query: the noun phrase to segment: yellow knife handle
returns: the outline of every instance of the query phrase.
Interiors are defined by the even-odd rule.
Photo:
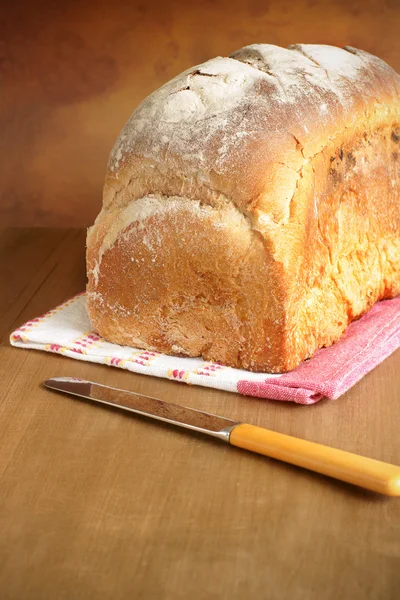
[[[400,496],[400,467],[333,448],[275,432],[248,424],[240,424],[232,429],[229,440],[232,445],[314,471],[382,494],[392,496]]]

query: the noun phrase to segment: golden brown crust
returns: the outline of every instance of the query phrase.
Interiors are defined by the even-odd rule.
[[[88,237],[88,311],[94,327],[110,341],[177,354],[198,356],[253,370],[279,372],[292,369],[322,346],[338,340],[350,321],[364,313],[375,301],[400,293],[400,182],[399,77],[382,61],[358,50],[304,45],[286,49],[265,45],[245,47],[227,59],[216,59],[186,72],[147,98],[129,120],[111,154],[104,192],[104,207]]]
[[[279,291],[280,282],[276,269],[267,264],[262,237],[252,230],[244,216],[232,207],[220,210],[182,198],[151,197],[138,200],[137,205],[158,204],[158,208],[143,222],[135,220],[103,255],[97,285],[93,275],[104,238],[102,232],[88,247],[88,309],[93,325],[105,338],[121,344],[181,355],[202,356],[210,360],[218,360],[232,366],[240,364],[249,368],[256,368],[260,352],[264,353],[266,332],[272,330],[268,343],[273,356],[283,356],[282,339],[279,324],[283,317]]]

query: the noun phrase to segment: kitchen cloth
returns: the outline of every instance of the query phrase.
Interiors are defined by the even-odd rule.
[[[85,293],[81,293],[45,314],[29,321],[14,331],[10,337],[11,344],[16,347],[41,350],[61,354],[75,359],[118,367],[138,373],[171,379],[181,382],[220,389],[245,395],[310,405],[325,397],[332,399],[338,398],[400,346],[400,297],[379,302],[364,316],[350,325],[340,340],[332,346],[320,349],[311,359],[305,361],[293,371],[283,374],[255,373],[196,358],[177,357],[108,343],[93,331],[85,307]]]

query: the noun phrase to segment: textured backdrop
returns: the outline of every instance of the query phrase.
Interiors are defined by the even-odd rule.
[[[218,55],[226,55],[246,44],[260,42],[282,45],[301,42],[356,46],[379,55],[400,72],[400,0],[211,0],[199,1],[181,0],[156,2],[117,0],[107,2],[102,0],[33,1],[3,3],[0,14],[0,59],[2,76],[0,102],[1,135],[0,140],[0,224],[5,225],[40,225],[83,226],[91,223],[100,208],[102,186],[108,154],[118,133],[134,108],[151,91],[184,69]]]

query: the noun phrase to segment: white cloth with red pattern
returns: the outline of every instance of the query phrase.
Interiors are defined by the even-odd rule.
[[[166,378],[190,384],[206,386],[246,395],[311,405],[324,397],[334,399],[340,396],[400,346],[400,297],[377,303],[365,316],[351,324],[340,341],[331,347],[319,350],[312,359],[304,362],[294,371],[280,375],[264,373],[255,373],[201,360],[197,358],[181,358],[109,343],[104,340],[93,331],[85,308],[85,294],[81,293],[45,314],[26,323],[11,334],[10,341],[13,346],[57,353],[76,359],[118,367],[138,373]]]

